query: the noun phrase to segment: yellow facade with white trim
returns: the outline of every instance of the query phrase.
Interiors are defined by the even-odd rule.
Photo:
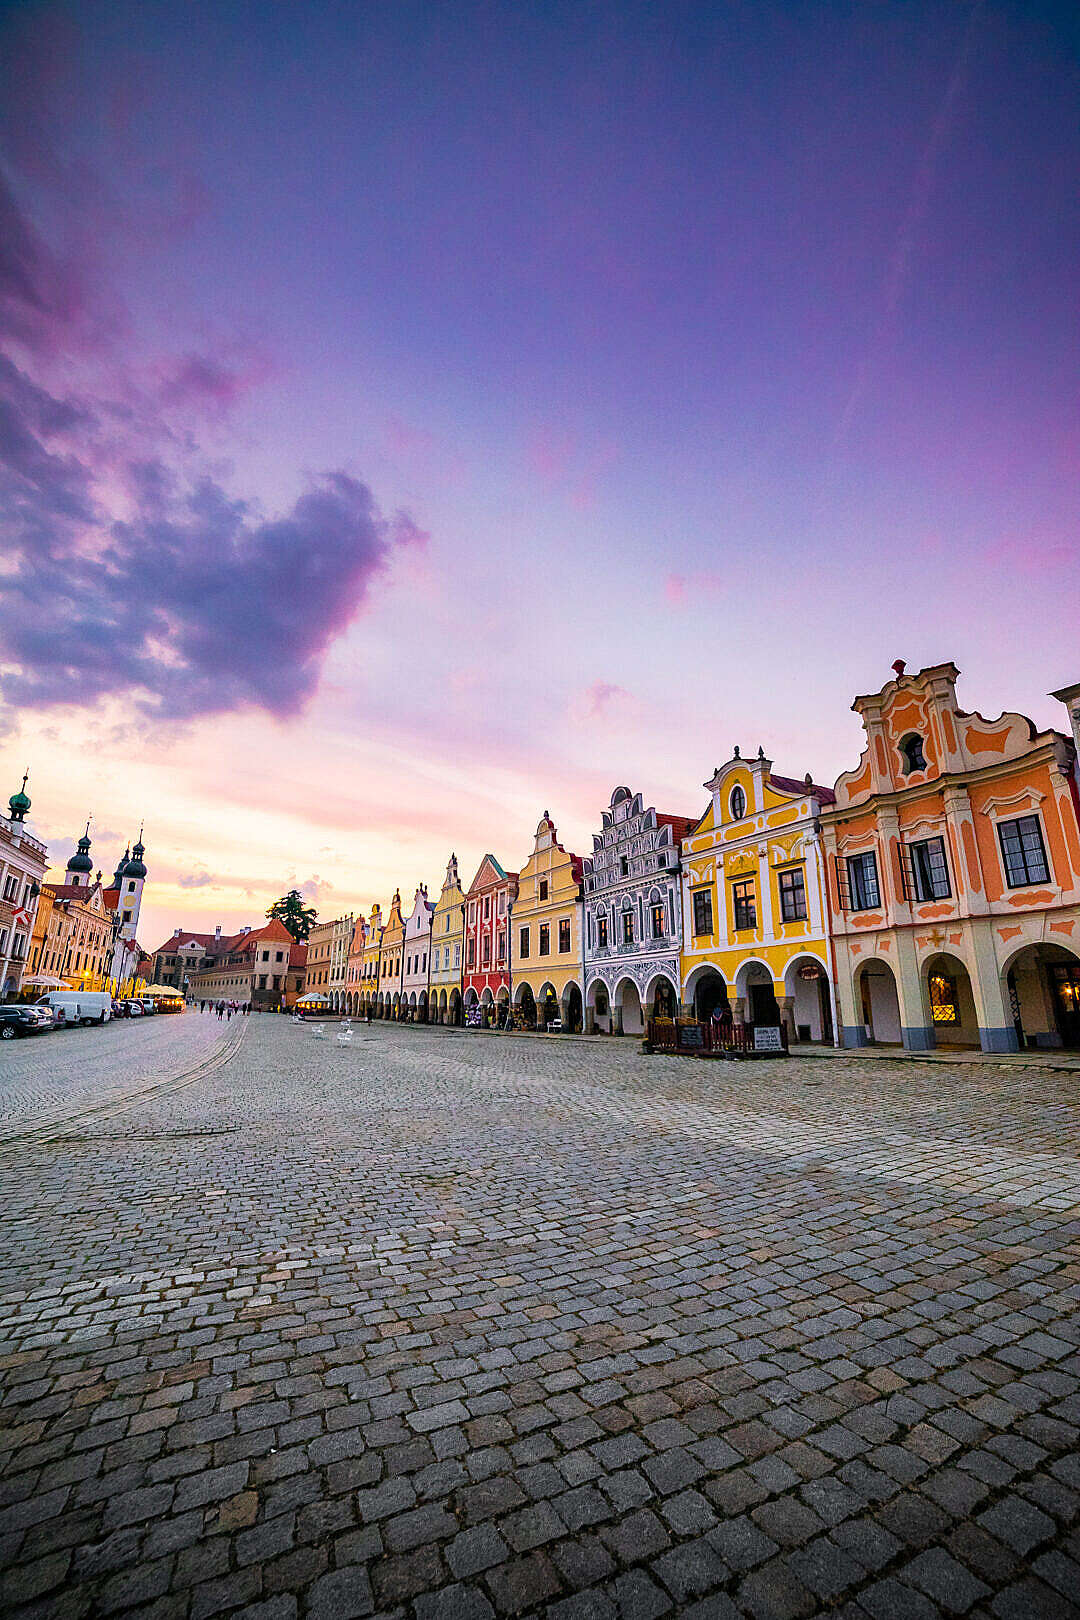
[[[834,802],[831,789],[774,776],[768,758],[742,759],[737,752],[705,785],[712,797],[703,818],[682,840],[683,904],[682,1001],[687,1015],[706,1018],[726,1002],[735,1022],[785,1025],[790,1040],[832,1041],[835,1021],[828,943],[827,898],[818,818],[823,805]]]

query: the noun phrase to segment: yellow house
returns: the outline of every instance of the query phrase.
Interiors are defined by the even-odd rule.
[[[401,910],[400,890],[395,891],[382,933],[379,960],[379,989],[377,995],[377,1007],[380,1016],[394,1018],[399,1016],[405,925]]]
[[[824,806],[835,803],[832,790],[815,785],[808,775],[802,782],[775,775],[763,752],[749,761],[736,754],[705,785],[712,797],[703,818],[683,839],[683,907],[682,998],[687,1014],[703,1021],[726,1006],[737,1023],[787,1028],[789,1040],[833,1041],[836,1024],[828,943],[827,896],[818,816]]]
[[[526,1027],[546,1027],[560,1019],[563,1030],[582,1030],[582,957],[581,944],[582,860],[559,845],[555,827],[546,810],[536,830],[534,850],[519,875],[517,897],[511,906],[511,991],[516,1015]]]
[[[451,853],[445,877],[432,919],[430,986],[430,1021],[442,1024],[458,1024],[461,1018],[462,955],[465,907],[465,897],[461,886],[456,854]]]
[[[383,926],[380,906],[376,902],[366,923],[361,968],[360,1011],[365,1014],[370,1009],[373,1015],[376,1010],[380,979],[379,975]]]

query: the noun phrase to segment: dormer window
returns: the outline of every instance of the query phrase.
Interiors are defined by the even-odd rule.
[[[926,769],[926,761],[923,748],[922,738],[916,733],[910,733],[900,743],[899,748],[904,761],[904,774],[909,774]]]
[[[745,794],[741,786],[736,785],[731,792],[729,803],[731,818],[734,822],[742,819],[746,811],[746,801]]]

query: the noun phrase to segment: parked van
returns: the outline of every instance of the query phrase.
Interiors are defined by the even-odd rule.
[[[112,998],[108,992],[100,992],[65,990],[55,990],[39,998],[39,1005],[47,1005],[58,1011],[63,1010],[67,1026],[78,1024],[103,1024],[109,1021],[112,1015]]]

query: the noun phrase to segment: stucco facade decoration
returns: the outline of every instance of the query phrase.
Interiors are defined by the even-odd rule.
[[[834,1042],[835,1018],[828,949],[828,906],[820,828],[821,811],[834,802],[833,790],[814,783],[808,774],[801,780],[778,775],[760,748],[756,757],[743,758],[738,748],[705,785],[711,797],[703,817],[682,840],[683,928],[682,996],[687,1015],[703,1020],[725,1009],[736,1023],[786,1028],[789,1041]]]
[[[403,971],[402,979],[403,1015],[415,1022],[427,1022],[429,1009],[429,982],[432,921],[435,909],[434,903],[429,901],[426,885],[420,885],[415,892],[413,907],[405,922]]]
[[[362,959],[359,1011],[366,1016],[369,1010],[373,1017],[377,1012],[380,983],[380,972],[383,925],[381,907],[375,902],[367,920]]]
[[[510,911],[518,891],[518,873],[506,871],[494,856],[488,852],[483,858],[465,898],[464,955],[462,986],[464,1016],[502,1022],[508,1012],[511,990],[509,926]]]
[[[1055,730],[1039,732],[1028,718],[1008,711],[993,721],[957,707],[955,666],[948,662],[908,675],[898,660],[896,679],[852,704],[863,721],[867,744],[857,767],[837,780],[835,805],[823,813],[843,1045],[902,1042],[909,1051],[960,1045],[1004,1052],[1024,1047],[1080,1046],[1080,827],[1077,766],[1080,687],[1060,691],[1075,729],[1071,737]]]
[[[583,861],[584,925],[583,982],[586,1032],[641,1034],[649,1017],[676,1016],[681,982],[682,915],[680,876],[680,843],[693,821],[689,817],[664,814],[644,805],[642,795],[619,785],[602,815],[602,830],[593,836],[593,855]]]
[[[461,886],[456,855],[451,854],[440,894],[433,913],[430,976],[430,1006],[433,1020],[442,1024],[461,1021],[462,969],[464,935],[465,896]]]
[[[510,915],[512,994],[515,1015],[528,1027],[548,1027],[557,1020],[565,1031],[583,1029],[582,899],[583,865],[581,858],[565,850],[558,840],[555,826],[546,810],[537,827],[533,852],[519,874],[517,896]]]
[[[379,1017],[398,1019],[401,1015],[401,999],[405,928],[401,907],[400,891],[396,889],[382,931],[379,961],[379,988],[376,999]]]

